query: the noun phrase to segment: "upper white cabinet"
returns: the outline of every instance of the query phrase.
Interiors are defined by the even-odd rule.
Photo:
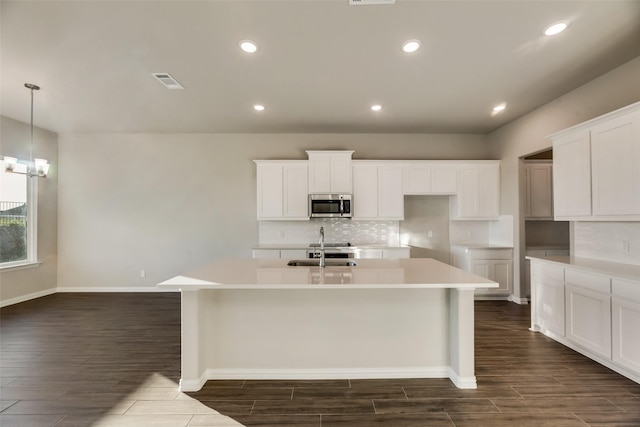
[[[403,187],[405,195],[454,195],[457,191],[457,165],[453,164],[438,162],[415,161],[417,162],[407,162],[404,167],[404,178]]]
[[[554,214],[556,220],[640,220],[640,102],[629,106],[552,135],[554,155]]]
[[[640,111],[635,111],[594,126],[591,130],[592,188],[592,205],[593,215],[635,215],[640,214]]]
[[[552,162],[532,162],[525,164],[525,182],[526,188],[525,219],[553,219]]]
[[[306,161],[255,161],[257,165],[257,216],[259,220],[308,220],[308,167]]]
[[[403,168],[401,164],[385,162],[353,161],[353,218],[373,220],[390,219],[400,220],[404,218],[403,173]]]
[[[307,151],[309,162],[309,171],[308,190],[309,194],[320,193],[338,193],[351,194],[353,190],[352,185],[352,157],[353,151]]]
[[[452,219],[494,219],[499,216],[500,194],[500,178],[499,161],[489,161],[480,163],[460,164],[458,168],[458,188],[457,197],[451,197],[451,211]]]

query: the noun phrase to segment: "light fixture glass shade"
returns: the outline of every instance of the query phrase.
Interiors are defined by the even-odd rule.
[[[35,168],[35,172],[40,176],[47,176],[49,169],[49,165],[47,160],[43,159],[36,158],[35,160],[34,158]]]
[[[402,50],[407,53],[411,53],[415,52],[420,48],[421,44],[420,40],[414,39],[405,42],[402,46]]]
[[[15,167],[17,163],[17,158],[14,157],[4,156],[4,160],[5,170],[8,171],[14,171]]]

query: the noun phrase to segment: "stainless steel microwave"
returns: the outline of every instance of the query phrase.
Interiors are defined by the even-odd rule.
[[[348,194],[311,194],[309,197],[309,217],[334,218],[352,218],[352,195]]]

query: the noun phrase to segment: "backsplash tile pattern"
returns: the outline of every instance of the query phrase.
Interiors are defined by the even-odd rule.
[[[640,265],[640,222],[574,222],[574,256],[628,264]],[[624,247],[623,241],[627,242],[628,251],[623,249]]]
[[[326,242],[349,242],[355,244],[377,244],[395,246],[399,244],[399,221],[365,221],[325,218],[314,218],[307,221],[259,221],[259,244],[285,244],[310,243],[319,241],[319,228],[324,226]]]

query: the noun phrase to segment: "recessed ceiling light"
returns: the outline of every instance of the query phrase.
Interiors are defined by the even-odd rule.
[[[493,113],[498,113],[504,111],[506,108],[506,104],[503,103],[503,104],[498,105],[493,108]]]
[[[259,111],[261,111],[265,110],[265,106],[260,104],[257,104],[253,106],[254,110]]]
[[[549,26],[544,30],[544,34],[548,36],[555,35],[565,30],[568,26],[568,22],[566,21],[559,21]]]
[[[402,48],[402,50],[406,53],[412,53],[416,51],[420,48],[421,44],[421,42],[420,41],[416,39],[412,39],[407,41],[403,43]]]
[[[255,53],[258,49],[258,47],[256,43],[250,40],[242,40],[239,44],[241,49],[245,52],[248,53]]]
[[[378,104],[375,104],[370,107],[372,111],[380,111],[382,108],[382,106]]]

